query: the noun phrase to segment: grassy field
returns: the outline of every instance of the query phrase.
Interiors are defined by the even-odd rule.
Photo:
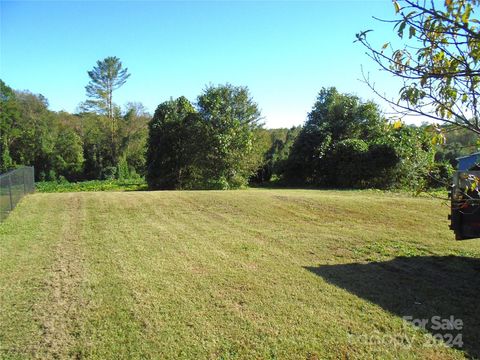
[[[245,190],[217,192],[93,192],[38,194],[26,196],[0,227],[0,358],[188,359],[260,359],[389,358],[448,359],[480,356],[480,312],[477,307],[480,284],[480,241],[455,242],[446,219],[449,208],[438,200],[369,192],[355,192],[300,190]],[[446,337],[453,330],[417,329],[403,320],[404,315],[419,319],[446,318],[452,316],[463,321],[461,332],[463,345],[454,350],[435,340],[433,335]]]

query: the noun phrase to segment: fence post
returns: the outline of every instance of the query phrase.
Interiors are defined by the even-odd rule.
[[[9,192],[10,204],[10,208],[12,212],[13,209],[13,200],[12,196],[11,181],[11,177],[9,173],[8,175],[8,180]]]
[[[23,177],[23,181],[24,195],[27,194],[26,181],[26,169],[28,168],[24,167],[22,170]]]

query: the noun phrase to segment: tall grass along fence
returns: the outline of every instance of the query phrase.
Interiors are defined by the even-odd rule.
[[[9,212],[13,210],[22,197],[29,193],[33,193],[35,189],[34,176],[34,167],[22,167],[0,175],[0,221],[3,221],[7,216]]]

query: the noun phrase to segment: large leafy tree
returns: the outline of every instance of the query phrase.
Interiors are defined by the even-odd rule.
[[[407,178],[416,181],[424,177],[433,156],[429,151],[428,144],[418,133],[416,129],[405,127],[397,129],[387,123],[380,113],[377,105],[372,102],[363,102],[355,96],[340,93],[334,88],[324,88],[320,92],[305,124],[294,142],[285,167],[284,180],[291,184],[337,187],[387,187],[407,183]]]
[[[390,99],[374,86],[373,80],[365,75],[365,80],[376,93],[401,113],[423,115],[435,120],[458,125],[480,134],[479,94],[480,72],[480,22],[475,13],[478,0],[445,0],[443,4],[435,1],[413,0],[393,0],[396,19],[380,20],[392,23],[403,46],[395,42],[387,42],[383,44],[372,44],[369,40],[369,30],[357,33],[357,40],[367,49],[367,53],[379,66],[383,70],[394,75],[402,81],[398,99]]]
[[[16,164],[21,165],[30,165],[35,167],[36,176],[45,177],[49,177],[49,173],[51,169],[51,155],[54,149],[56,137],[56,123],[54,114],[48,110],[48,102],[45,97],[27,91],[17,92],[15,94],[20,114],[20,119],[16,127],[21,134],[10,144],[10,152]]]
[[[53,180],[61,176],[71,179],[76,179],[82,169],[83,161],[83,151],[81,138],[70,121],[71,115],[64,113],[56,113],[48,110],[48,102],[45,97],[25,91],[14,91],[5,86],[3,90],[1,120],[2,148],[2,170],[7,170],[13,166],[28,165],[34,166],[37,179],[49,179]]]
[[[211,187],[230,188],[246,185],[250,176],[257,170],[262,159],[251,155],[255,152],[255,135],[254,130],[260,127],[261,115],[257,105],[251,97],[247,87],[235,86],[228,84],[216,86],[208,86],[197,100],[199,114],[208,127],[209,131],[208,140],[210,144],[208,155],[210,177],[212,182]]]
[[[8,86],[0,79],[0,172],[4,172],[10,169],[15,165],[10,153],[10,146],[15,139],[20,135],[20,131],[18,127],[18,124],[20,120],[20,114],[18,104],[14,90]]]
[[[109,121],[107,117],[91,113],[85,113],[79,115],[81,119],[81,135],[83,140],[85,161],[84,168],[84,175],[86,179],[102,179],[114,177],[116,174],[116,163],[112,157],[110,127]]]
[[[184,96],[177,99],[164,102],[158,106],[149,125],[149,133],[147,153],[147,182],[151,188],[160,189],[187,189],[203,187],[206,164],[206,127],[191,103]]]
[[[138,174],[145,175],[145,155],[147,143],[148,131],[148,123],[151,119],[151,115],[147,111],[141,103],[135,103],[131,102],[126,105],[126,110],[119,127],[119,152],[121,155],[121,160],[119,166],[119,174],[121,165],[126,166],[126,173],[120,175],[124,177],[131,177]]]
[[[363,103],[355,96],[340,93],[334,88],[323,88],[320,92],[306,122],[294,143],[288,159],[285,174],[286,180],[291,183],[322,185],[332,185],[336,176],[336,162],[332,162],[332,155],[334,151],[339,151],[338,146],[347,154],[347,150],[361,152],[367,147],[365,142],[377,138],[382,132],[384,124],[377,107],[373,102]],[[347,139],[359,139],[357,143],[339,144]]]
[[[254,183],[259,183],[272,181],[276,181],[284,171],[285,165],[289,155],[292,146],[302,127],[298,126],[289,129],[285,128],[273,129],[260,129],[256,131],[258,140],[255,142],[258,144],[256,147],[261,155],[262,159],[261,165],[252,178],[249,180]]]
[[[65,117],[68,118],[72,115],[63,113],[56,114],[57,119],[55,129],[55,140],[50,157],[50,170],[53,170],[56,176],[62,176],[69,180],[76,180],[81,179],[84,161],[83,146],[83,142],[80,136],[69,123],[64,123],[60,120]]]
[[[260,116],[257,106],[250,97],[247,88],[228,85],[210,86],[198,97],[196,108],[184,97],[162,103],[158,107],[149,126],[149,135],[147,157],[147,181],[151,187],[168,189],[217,188],[222,189],[239,187],[246,184],[251,175],[257,170],[262,161],[260,135],[258,131]]]

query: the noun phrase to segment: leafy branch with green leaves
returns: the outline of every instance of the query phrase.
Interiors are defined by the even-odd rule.
[[[389,98],[378,90],[368,76],[364,75],[364,80],[371,89],[402,115],[411,114],[425,116],[434,120],[457,125],[480,134],[479,93],[478,87],[480,82],[480,22],[475,16],[475,11],[479,2],[475,0],[447,0],[438,8],[434,1],[408,0],[394,0],[393,4],[397,18],[392,20],[376,19],[383,22],[392,23],[399,38],[404,42],[403,46],[398,48],[389,41],[378,47],[372,44],[368,38],[369,30],[356,34],[357,39],[367,50],[367,54],[382,70],[394,75],[403,82],[397,100]]]

